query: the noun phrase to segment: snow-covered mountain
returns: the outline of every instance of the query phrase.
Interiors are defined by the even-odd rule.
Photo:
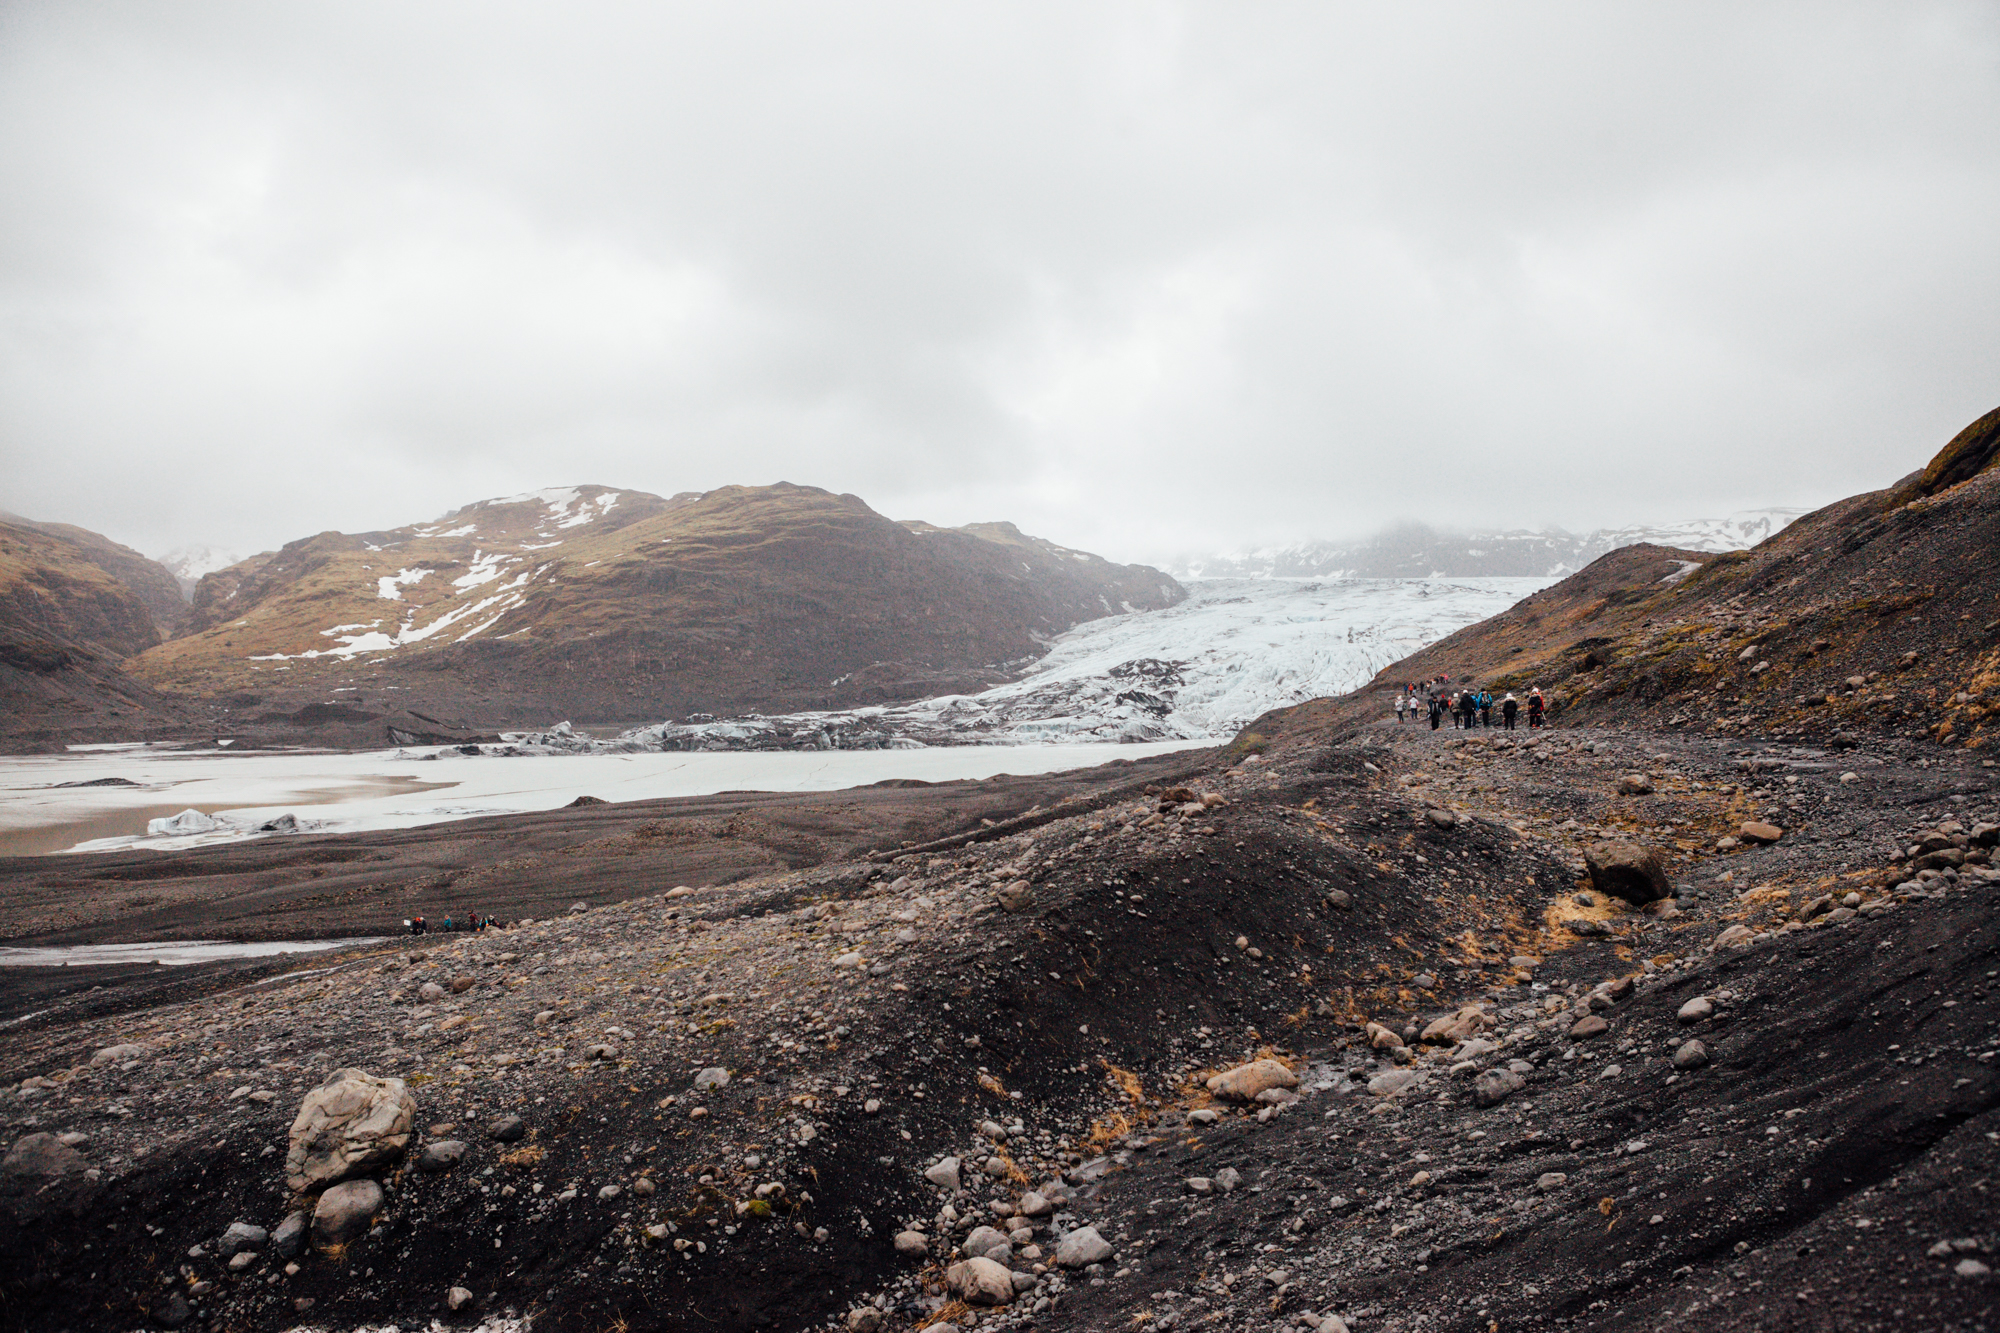
[[[1095,620],[1062,634],[1023,677],[977,693],[947,695],[902,705],[655,724],[600,742],[563,727],[509,738],[521,748],[569,752],[691,750],[888,748],[927,745],[1122,742],[1226,738],[1269,708],[1355,689],[1392,661],[1503,609],[1551,582],[1543,577],[1477,579],[1214,579],[1191,583],[1187,600],[1164,609]]]
[[[179,585],[183,598],[191,600],[196,586],[203,576],[233,566],[242,560],[242,556],[207,545],[188,545],[160,557],[156,561],[171,573]]]
[[[1167,566],[1179,578],[1351,577],[1372,578],[1417,577],[1564,577],[1614,549],[1642,542],[1707,552],[1748,549],[1772,535],[1806,511],[1786,507],[1740,511],[1721,519],[1701,519],[1665,525],[1600,529],[1579,535],[1560,530],[1459,533],[1440,531],[1418,523],[1404,524],[1363,540],[1346,542],[1311,542],[1225,554],[1183,557]]]

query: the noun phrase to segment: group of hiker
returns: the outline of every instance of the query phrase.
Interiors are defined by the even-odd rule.
[[[441,928],[443,932],[468,931],[479,931],[489,928],[499,928],[504,924],[496,918],[475,912],[460,918],[448,916],[442,919]],[[427,934],[431,927],[424,916],[416,916],[404,922],[411,935]]]
[[[1524,704],[1510,692],[1496,699],[1490,690],[1466,685],[1453,690],[1449,675],[1440,675],[1427,681],[1408,683],[1398,690],[1394,704],[1398,724],[1427,715],[1432,730],[1439,730],[1448,716],[1455,729],[1492,728],[1496,709],[1504,730],[1513,731]],[[1544,727],[1548,705],[1538,686],[1531,689],[1524,703],[1530,730]]]

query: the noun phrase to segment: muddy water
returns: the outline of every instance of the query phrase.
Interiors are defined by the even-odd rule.
[[[269,809],[275,802],[261,798],[256,801],[215,803],[195,801],[131,807],[83,815],[58,823],[15,828],[0,828],[0,856],[40,856],[64,852],[82,843],[104,838],[144,836],[150,819],[171,817],[191,808],[209,816],[240,809]],[[448,788],[459,784],[449,781],[427,781],[399,775],[384,775],[331,786],[298,789],[274,804],[294,803],[301,807],[327,805]]]
[[[155,964],[181,966],[227,959],[263,957],[291,953],[307,953],[374,944],[386,937],[360,937],[320,941],[178,941],[46,947],[0,947],[0,966],[62,966]]]

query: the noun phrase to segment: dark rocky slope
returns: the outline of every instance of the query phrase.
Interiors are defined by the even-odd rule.
[[[1844,745],[1861,736],[1904,733],[1916,724],[1942,745],[1986,749],[2000,708],[2000,455],[2000,409],[1965,428],[1926,468],[1890,489],[1851,498],[1806,516],[1748,552],[1715,555],[1636,545],[1611,553],[1571,578],[1382,672],[1378,690],[1443,672],[1502,691],[1542,686],[1572,723],[1629,722],[1722,734],[1773,735]],[[1364,690],[1344,707],[1352,718],[1386,707],[1387,696]]]
[[[187,610],[169,573],[146,557],[83,529],[0,514],[0,748],[38,748],[70,741],[141,738],[158,730],[185,727],[191,718],[180,702],[164,698],[125,670],[126,660],[156,645],[183,620]]]

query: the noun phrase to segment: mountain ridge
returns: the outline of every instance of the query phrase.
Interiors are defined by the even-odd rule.
[[[1416,522],[1402,523],[1368,537],[1349,541],[1309,541],[1241,552],[1181,557],[1166,564],[1169,571],[1182,578],[1247,577],[1563,577],[1617,548],[1641,543],[1706,552],[1746,549],[1779,531],[1806,511],[1791,508],[1769,507],[1739,511],[1721,519],[1700,519],[1665,525],[1630,525],[1575,534],[1559,529],[1455,532]]]

